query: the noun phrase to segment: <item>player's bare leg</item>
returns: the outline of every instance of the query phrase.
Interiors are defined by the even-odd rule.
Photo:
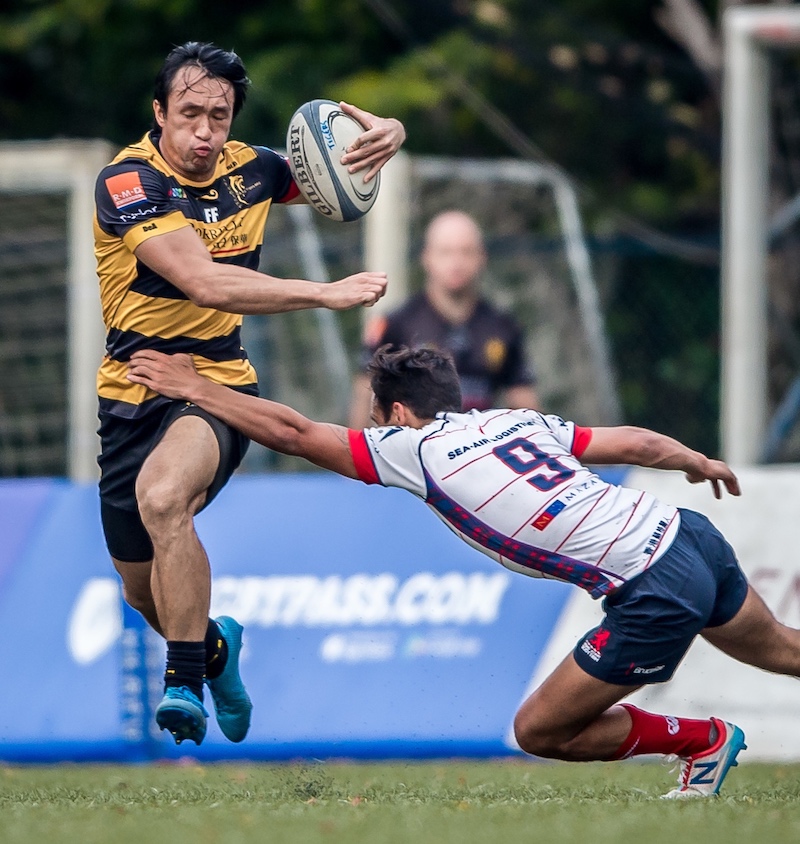
[[[522,749],[535,755],[568,761],[617,760],[640,754],[658,753],[678,756],[681,770],[678,787],[663,796],[671,798],[702,797],[716,795],[729,769],[736,765],[736,756],[744,747],[744,735],[738,727],[715,718],[698,720],[653,714],[619,701],[639,687],[612,685],[586,674],[570,655],[523,704],[515,719],[515,735]]]
[[[581,669],[570,654],[522,705],[515,718],[514,726],[517,742],[525,752],[542,757],[572,761],[611,760],[630,732],[632,720],[625,708],[613,705],[634,691],[638,687],[609,684],[591,676]]]
[[[206,491],[212,482],[219,463],[219,446],[211,428],[201,417],[189,416],[178,420],[171,425],[143,465],[136,482],[136,494],[141,518],[153,543],[154,553],[151,575],[151,585],[154,604],[166,640],[201,641],[205,638],[210,600],[210,568],[207,556],[194,529],[193,517],[205,501]]]
[[[218,439],[208,423],[199,416],[187,416],[174,421],[144,464],[137,480],[136,493],[141,517],[154,546],[153,562],[142,566],[143,572],[131,572],[129,565],[121,573],[129,578],[125,588],[138,598],[140,610],[167,639],[167,671],[165,677],[165,697],[155,712],[158,724],[173,733],[178,743],[188,737],[200,744],[205,733],[205,710],[202,705],[204,678],[210,687],[219,726],[226,737],[235,743],[243,740],[249,730],[252,706],[238,671],[243,629],[234,619],[225,616],[213,621],[208,618],[211,582],[209,560],[195,532],[193,518],[203,504],[219,465],[220,455]],[[144,580],[146,568],[151,569],[149,602]]]
[[[167,643],[167,665],[165,675],[165,694],[155,713],[158,725],[172,733],[177,743],[189,738],[199,745],[205,736],[207,713],[202,703],[207,658],[205,641],[210,603],[210,568],[207,556],[194,529],[193,517],[203,504],[219,464],[219,445],[211,426],[199,416],[186,416],[173,422],[142,466],[136,484],[136,495],[141,519],[152,541],[154,552],[151,567],[151,592],[157,620]],[[141,575],[136,579],[141,588]]]
[[[160,635],[164,635],[159,621],[151,587],[151,577],[152,561],[131,563],[120,561],[112,557],[113,563],[122,580],[123,586],[123,597],[128,604],[142,615],[150,626]]]
[[[738,661],[775,673],[800,677],[800,630],[791,628],[778,621],[755,590],[750,586],[743,605],[737,614],[726,624],[703,630],[701,635],[713,645]]]

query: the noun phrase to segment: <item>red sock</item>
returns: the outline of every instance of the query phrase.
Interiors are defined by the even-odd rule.
[[[651,754],[673,754],[683,757],[690,756],[708,749],[711,745],[710,736],[712,724],[710,720],[700,720],[661,715],[647,712],[627,703],[622,704],[632,718],[632,727],[628,736],[613,756],[614,761],[636,755]]]

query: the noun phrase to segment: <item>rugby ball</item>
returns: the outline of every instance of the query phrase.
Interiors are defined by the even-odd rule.
[[[286,144],[292,174],[300,190],[312,207],[329,219],[347,222],[359,219],[371,208],[377,197],[380,181],[380,173],[367,183],[363,182],[364,170],[351,174],[340,161],[348,146],[365,131],[361,124],[341,110],[338,103],[328,100],[316,99],[298,107],[289,124]]]

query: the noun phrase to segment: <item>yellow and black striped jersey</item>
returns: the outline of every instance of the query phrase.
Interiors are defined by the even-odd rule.
[[[153,349],[169,353],[192,353],[198,371],[216,382],[256,393],[257,377],[240,343],[241,316],[195,305],[183,292],[136,259],[134,250],[149,238],[192,225],[214,260],[257,270],[266,220],[272,201],[285,202],[298,194],[286,159],[270,149],[232,141],[225,144],[212,179],[202,183],[191,182],[177,175],[158,151],[158,134],[152,132],[124,150],[100,173],[96,186],[95,244],[103,317],[107,332],[106,353],[97,375],[100,411],[124,418],[137,418],[166,400],[146,388],[127,380],[127,362],[138,349]]]

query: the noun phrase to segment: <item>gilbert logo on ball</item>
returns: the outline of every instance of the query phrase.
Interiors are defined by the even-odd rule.
[[[331,220],[350,222],[359,219],[372,207],[379,191],[380,173],[367,183],[363,181],[364,171],[351,174],[339,161],[351,143],[365,131],[364,127],[340,109],[337,102],[317,98],[299,107],[290,121],[286,142],[291,170],[297,185],[312,207]]]

